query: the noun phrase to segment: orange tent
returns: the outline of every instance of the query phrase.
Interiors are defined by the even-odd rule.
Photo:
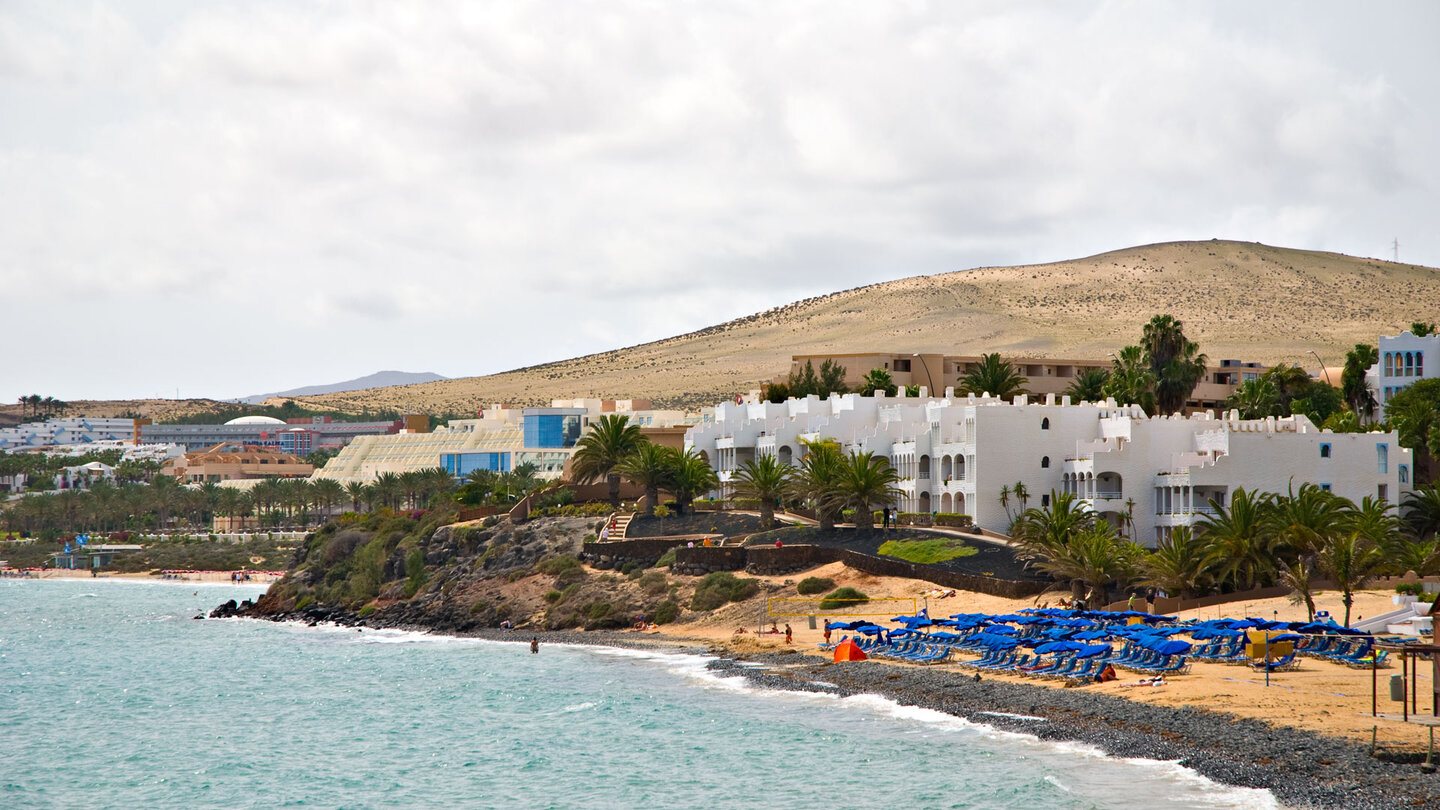
[[[848,639],[843,642],[834,648],[834,662],[851,661],[857,661],[866,660],[868,656],[858,647],[853,640]]]

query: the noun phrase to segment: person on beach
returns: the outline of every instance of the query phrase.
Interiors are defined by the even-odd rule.
[[[532,637],[530,645],[530,652],[537,655],[539,647],[538,637]]]
[[[1127,610],[1133,611],[1135,606],[1135,594],[1132,592],[1129,597],[1127,605]]]
[[[786,644],[793,644],[793,632],[791,626],[787,623],[785,627],[785,638]]]
[[[885,506],[882,511],[882,530],[890,528],[891,512],[889,506]]]
[[[831,629],[827,626],[824,631],[823,637],[826,644],[830,644],[832,632]]]

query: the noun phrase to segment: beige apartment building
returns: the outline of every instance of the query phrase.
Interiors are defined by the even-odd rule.
[[[233,443],[221,443],[201,451],[188,453],[181,457],[169,460],[162,466],[162,472],[187,482],[217,482],[231,480],[253,480],[281,477],[308,477],[314,470],[313,466],[296,456],[271,447]]]
[[[923,385],[933,396],[949,387],[960,388],[959,378],[980,363],[980,356],[931,353],[870,353],[793,355],[789,372],[776,378],[774,382],[786,382],[790,373],[799,373],[809,361],[817,371],[823,362],[830,360],[844,367],[846,385],[855,388],[869,371],[879,368],[888,372],[897,386]],[[1113,366],[1110,360],[1006,357],[1028,380],[1026,388],[1034,399],[1049,394],[1062,395],[1080,371],[1093,368],[1108,370]],[[1231,360],[1221,360],[1218,365],[1211,365],[1187,402],[1187,410],[1221,409],[1239,384],[1257,378],[1269,368],[1260,364]]]

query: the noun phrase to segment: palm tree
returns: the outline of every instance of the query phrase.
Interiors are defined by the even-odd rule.
[[[179,484],[174,478],[164,475],[157,475],[150,484],[149,499],[153,508],[158,513],[158,526],[162,529],[167,526],[170,510],[179,498]]]
[[[1280,584],[1290,588],[1292,592],[1291,598],[1292,602],[1303,602],[1307,609],[1307,621],[1313,622],[1315,613],[1313,578],[1316,569],[1317,557],[1310,555],[1303,555],[1292,563],[1281,565],[1278,572]]]
[[[860,386],[857,390],[863,396],[873,396],[876,391],[883,391],[886,395],[893,396],[897,391],[897,387],[890,373],[882,368],[875,368],[870,371],[862,378]]]
[[[1146,577],[1142,584],[1155,587],[1184,599],[1194,598],[1207,584],[1209,572],[1215,563],[1206,554],[1205,543],[1187,527],[1176,527],[1169,536],[1161,539],[1153,550],[1141,560],[1140,566]]]
[[[1116,355],[1112,356],[1112,368],[1104,387],[1104,394],[1123,405],[1138,405],[1148,414],[1156,413],[1155,393],[1156,377],[1150,370],[1141,346],[1126,346]]]
[[[1209,502],[1215,514],[1203,516],[1197,527],[1199,535],[1210,550],[1209,561],[1222,581],[1228,581],[1238,590],[1246,590],[1271,580],[1274,574],[1274,564],[1270,544],[1267,538],[1267,514],[1273,497],[1267,494],[1252,494],[1238,487],[1230,500],[1229,507],[1222,507],[1214,499]]]
[[[572,459],[572,475],[578,483],[588,483],[604,478],[609,486],[609,499],[612,506],[618,508],[620,500],[620,475],[615,469],[625,458],[634,453],[645,440],[638,425],[630,423],[628,416],[620,414],[607,414],[591,424],[591,428],[577,443]]]
[[[1198,344],[1188,340],[1183,333],[1183,323],[1168,315],[1155,315],[1143,329],[1141,342],[1151,371],[1155,378],[1156,405],[1160,413],[1174,413],[1182,408],[1205,373],[1207,356],[1199,351]]]
[[[1345,606],[1345,626],[1349,626],[1354,591],[1363,588],[1375,571],[1384,561],[1383,556],[1378,548],[1355,532],[1348,532],[1335,536],[1319,556],[1320,565],[1342,590],[1342,600]]]
[[[1266,521],[1273,534],[1276,549],[1288,549],[1296,554],[1317,554],[1328,544],[1330,537],[1341,530],[1346,514],[1345,502],[1314,484],[1305,482],[1297,493],[1292,490],[1284,496],[1275,497],[1270,503]]]
[[[314,480],[311,484],[312,497],[326,519],[330,516],[336,503],[343,502],[346,495],[346,489],[338,480],[327,478],[320,478]]]
[[[1417,538],[1426,539],[1435,537],[1440,531],[1440,485],[1432,485],[1418,488],[1406,494],[1403,504],[1404,514],[1404,521],[1407,527]]]
[[[1029,494],[1028,489],[1023,482],[1016,482],[1011,489],[1012,493],[1019,503],[1019,508],[1022,513],[1027,509],[1027,505]]]
[[[376,497],[383,506],[393,509],[398,506],[402,490],[399,476],[389,472],[379,473],[372,485],[375,491]]]
[[[901,479],[886,458],[869,452],[852,453],[841,463],[835,482],[835,495],[841,507],[851,507],[854,511],[854,521],[858,530],[867,531],[873,529],[873,506],[892,503],[900,492],[894,485]]]
[[[1110,376],[1110,371],[1102,368],[1081,368],[1072,381],[1063,392],[1063,396],[1069,396],[1073,402],[1098,402],[1103,400],[1105,396],[1105,388]]]
[[[1000,399],[1008,400],[1025,393],[1025,386],[1029,381],[1010,363],[1002,360],[999,353],[981,354],[980,360],[975,366],[960,376],[959,381],[961,394],[989,394]]]
[[[788,496],[791,490],[793,469],[790,465],[781,463],[775,455],[767,454],[741,465],[730,479],[736,498],[753,498],[759,500],[762,529],[768,529],[773,526],[776,503]]]
[[[358,481],[350,481],[345,486],[345,494],[351,500],[352,510],[357,513],[360,512],[361,501],[364,500],[365,492],[365,484]]]
[[[840,468],[845,462],[844,455],[838,443],[831,440],[819,440],[811,442],[801,442],[805,448],[805,455],[794,478],[797,492],[810,501],[815,510],[820,529],[826,531],[832,529],[840,508],[836,488],[840,474]]]
[[[677,513],[683,514],[697,496],[719,488],[718,476],[710,466],[704,455],[693,449],[676,454],[669,487],[676,498]]]
[[[1256,379],[1242,382],[1226,402],[1226,408],[1238,410],[1241,419],[1259,419],[1271,416],[1282,416],[1281,395],[1273,379],[1267,374]]]
[[[999,503],[1006,512],[1008,521],[1012,524],[1015,522],[1015,516],[1011,513],[1010,504],[1011,491],[1008,484],[1004,484],[1000,489],[998,496]]]
[[[645,493],[645,517],[652,517],[659,500],[659,490],[672,482],[677,459],[675,450],[646,441],[616,466],[615,470],[622,478],[643,489]]]
[[[1025,510],[1012,522],[1011,531],[1018,557],[1034,562],[1040,568],[1070,585],[1074,599],[1081,599],[1084,595],[1080,564],[1071,545],[1073,539],[1091,528],[1095,522],[1095,515],[1072,493],[1057,493],[1052,491],[1049,507]]]
[[[418,505],[418,498],[424,483],[424,475],[418,470],[408,470],[399,474],[398,478],[399,490],[403,495],[406,508],[415,509]]]

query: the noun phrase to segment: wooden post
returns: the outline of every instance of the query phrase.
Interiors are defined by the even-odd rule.
[[[1408,680],[1410,676],[1409,671],[1409,657],[1404,650],[1401,657],[1402,663],[1402,687],[1401,691],[1402,703],[1402,717],[1405,722],[1408,722],[1408,703],[1405,698],[1404,688],[1405,686],[1405,680]]]
[[[1419,715],[1417,695],[1418,670],[1420,661],[1419,661],[1418,654],[1413,657],[1411,669],[1412,678],[1410,683],[1411,691],[1411,702],[1415,714]]]
[[[1372,717],[1378,716],[1378,705],[1377,701],[1378,685],[1378,663],[1373,655],[1372,657]]]

